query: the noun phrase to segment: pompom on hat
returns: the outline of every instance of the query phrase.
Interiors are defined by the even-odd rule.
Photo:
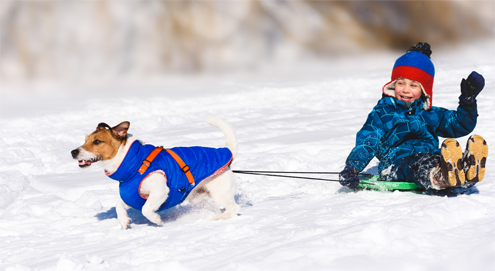
[[[409,49],[406,54],[403,55],[397,59],[394,65],[390,82],[384,85],[383,90],[384,95],[395,97],[395,81],[401,78],[405,78],[419,82],[423,92],[423,96],[426,97],[424,104],[425,110],[429,110],[432,105],[432,90],[435,72],[434,66],[430,59],[431,52],[429,43],[422,43],[420,42]]]

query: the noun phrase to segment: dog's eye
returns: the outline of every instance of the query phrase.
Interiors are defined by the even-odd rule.
[[[99,144],[103,142],[99,140],[95,140],[93,143],[94,145],[98,145]]]

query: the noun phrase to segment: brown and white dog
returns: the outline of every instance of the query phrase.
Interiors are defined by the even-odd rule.
[[[123,122],[114,127],[111,127],[104,123],[100,123],[95,131],[87,136],[83,145],[71,151],[73,158],[79,161],[79,166],[85,168],[94,164],[99,165],[104,169],[107,175],[110,175],[117,170],[123,161],[132,143],[138,139],[127,134],[130,122]],[[214,219],[227,219],[237,214],[240,210],[240,206],[236,204],[234,199],[235,193],[235,179],[233,174],[228,166],[220,172],[203,180],[191,190],[186,200],[193,204],[201,202],[208,195],[218,207],[215,211],[220,214]],[[167,176],[162,172],[158,171],[150,173],[140,184],[139,189],[139,195],[146,199],[142,209],[142,214],[152,222],[158,225],[162,224],[161,218],[156,212],[168,198],[170,190],[167,184]],[[225,122],[216,118],[211,118],[206,121],[212,125],[217,127],[226,135],[226,146],[232,153],[232,157],[235,156],[237,148],[237,139],[233,128]],[[120,198],[116,206],[118,220],[123,229],[127,229],[130,222],[127,211],[131,207]],[[224,212],[220,213],[219,208],[225,208]]]

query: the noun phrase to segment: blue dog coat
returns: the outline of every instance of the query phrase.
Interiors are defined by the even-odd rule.
[[[146,201],[139,193],[139,188],[143,180],[152,173],[156,171],[163,172],[167,181],[167,185],[170,190],[167,199],[159,209],[162,210],[173,207],[182,203],[195,186],[203,180],[222,171],[232,162],[232,152],[227,148],[189,147],[178,147],[170,149],[180,157],[190,169],[196,183],[189,183],[188,179],[176,160],[167,151],[161,151],[142,175],[138,171],[143,162],[156,147],[152,145],[143,145],[137,140],[133,142],[121,164],[116,171],[108,176],[109,177],[120,182],[119,189],[122,200],[128,205],[136,209],[141,210]]]

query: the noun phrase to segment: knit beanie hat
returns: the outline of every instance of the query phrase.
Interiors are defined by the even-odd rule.
[[[403,55],[396,60],[392,72],[391,81],[383,86],[383,94],[390,96],[395,97],[395,81],[401,78],[405,78],[419,82],[424,96],[425,97],[424,104],[425,110],[429,110],[432,105],[432,90],[435,72],[434,66],[430,59],[431,52],[429,43],[419,43],[412,47]]]

